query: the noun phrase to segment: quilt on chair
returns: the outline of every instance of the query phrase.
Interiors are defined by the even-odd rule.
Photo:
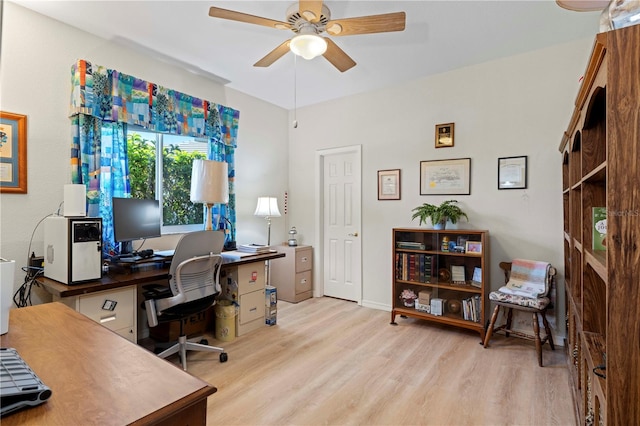
[[[510,276],[508,283],[497,291],[491,292],[489,296],[490,300],[505,302],[534,308],[541,309],[548,305],[550,300],[547,296],[549,289],[549,285],[548,274],[551,267],[550,263],[546,262],[521,259],[513,259]]]

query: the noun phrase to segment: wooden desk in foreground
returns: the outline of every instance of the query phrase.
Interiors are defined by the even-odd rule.
[[[9,333],[0,337],[1,347],[14,347],[29,366],[52,391],[52,396],[42,404],[19,411],[2,418],[2,425],[78,425],[177,424],[206,425],[207,397],[216,392],[216,388],[131,342],[60,303],[49,303],[41,305],[10,310]]]

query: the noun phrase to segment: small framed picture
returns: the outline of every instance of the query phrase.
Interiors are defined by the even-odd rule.
[[[437,124],[435,127],[435,148],[452,147],[454,146],[454,123],[447,123],[445,124]]]
[[[498,159],[498,190],[507,189],[527,189],[527,156],[519,156],[517,157],[504,157]]]
[[[480,255],[482,252],[482,243],[478,241],[467,241],[466,243],[465,252],[468,254]]]
[[[401,200],[401,190],[400,169],[394,169],[390,170],[378,170],[378,200]]]

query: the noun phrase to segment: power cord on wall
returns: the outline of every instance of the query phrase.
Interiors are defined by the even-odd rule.
[[[32,250],[32,244],[35,232],[43,221],[48,217],[59,215],[59,213],[62,203],[58,207],[57,213],[48,214],[39,221],[34,228],[29,241],[26,263],[27,266],[22,268],[25,273],[24,283],[18,288],[13,297],[14,304],[19,308],[33,305],[32,304],[31,295],[33,285],[39,286],[35,279],[43,275],[43,268],[39,268],[32,265],[32,260],[36,258],[35,254]]]

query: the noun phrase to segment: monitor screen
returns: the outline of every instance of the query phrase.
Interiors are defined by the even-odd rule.
[[[159,201],[150,199],[120,198],[115,197],[112,199],[113,213],[113,220],[114,238],[116,242],[127,243],[131,241],[161,236],[161,213],[159,205]],[[130,244],[123,244],[122,253],[127,253],[131,251]]]

